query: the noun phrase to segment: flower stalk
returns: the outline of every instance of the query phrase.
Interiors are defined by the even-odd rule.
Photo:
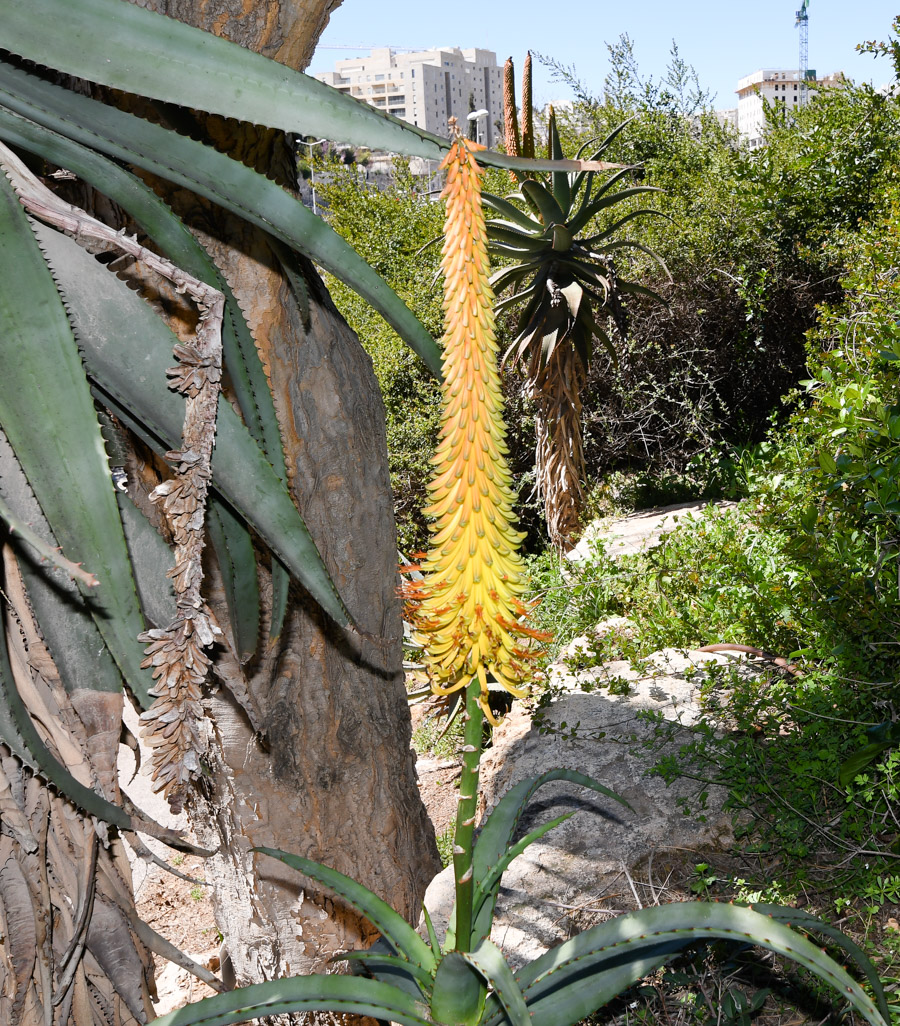
[[[521,599],[525,586],[522,560],[518,550],[522,535],[513,527],[514,494],[507,462],[493,305],[485,221],[481,204],[481,172],[472,152],[481,147],[463,140],[454,124],[455,140],[441,167],[448,171],[444,193],[447,209],[442,260],[445,317],[442,424],[427,512],[433,517],[431,547],[420,567],[424,578],[406,584],[407,612],[424,652],[434,691],[444,695],[478,682],[478,702],[483,713],[495,723],[488,702],[488,674],[513,696],[523,697],[522,684],[531,677],[531,663],[537,653],[532,640],[544,637],[520,622],[527,611]]]

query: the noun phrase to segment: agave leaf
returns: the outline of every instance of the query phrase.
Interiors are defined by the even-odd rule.
[[[479,971],[491,988],[492,994],[500,1004],[511,1026],[531,1026],[531,1019],[523,995],[501,950],[489,940],[485,940],[472,953],[463,953],[462,958]]]
[[[430,1005],[431,1016],[436,1022],[450,1026],[476,1026],[481,1020],[487,992],[483,973],[474,965],[468,955],[458,951],[449,951],[440,962],[435,973]]]
[[[89,373],[102,392],[104,400],[125,423],[161,453],[178,447],[183,419],[183,401],[166,387],[166,368],[172,363],[171,350],[177,339],[145,303],[72,241],[48,229],[40,229],[45,248],[66,254],[65,279],[61,279]],[[214,488],[249,522],[328,614],[345,627],[352,621],[288,492],[226,399],[220,398],[217,423],[217,441],[212,460]]]
[[[129,684],[138,695],[146,692],[152,682],[149,672],[141,668],[142,650],[136,638],[146,627],[139,606],[101,432],[75,340],[53,280],[21,206],[5,175],[0,174],[0,279],[5,284],[0,297],[0,359],[5,371],[0,389],[0,421],[57,541],[71,559],[83,562],[100,580],[100,587],[82,595],[109,650]],[[36,415],[35,399],[53,410],[53,417]]]
[[[435,375],[440,375],[441,354],[429,333],[377,273],[350,246],[324,222],[276,184],[246,166],[198,142],[91,99],[65,90],[0,62],[0,102],[21,115],[73,139],[188,188],[266,230],[284,244],[308,256],[343,281],[380,312],[403,339],[420,355]],[[115,7],[131,10],[133,5],[111,0]]]
[[[366,1016],[413,1026],[432,1026],[426,1007],[395,986],[363,977],[348,975],[316,975],[290,977],[243,987],[191,1004],[153,1020],[152,1026],[228,1026],[254,1019],[291,1013],[322,1010],[345,1014]]]
[[[665,958],[696,941],[720,938],[754,944],[788,957],[840,991],[873,1026],[887,1026],[875,1004],[847,972],[808,939],[771,918],[739,906],[715,903],[688,902],[643,909],[617,918],[586,931],[550,951],[519,971],[518,978],[536,1026],[570,1026],[596,1008],[595,973],[600,984],[607,969],[624,963],[630,969],[632,960]],[[634,983],[644,972],[637,967],[629,975]]]
[[[521,183],[522,194],[537,208],[540,213],[544,226],[548,227],[554,223],[566,223],[566,217],[565,213],[550,191],[540,183],[532,179],[528,179]]]
[[[402,959],[430,973],[435,971],[435,958],[430,948],[407,922],[384,901],[368,889],[345,875],[311,860],[276,849],[265,847],[257,847],[252,850],[275,858],[308,877],[328,887],[364,916],[374,925]]]

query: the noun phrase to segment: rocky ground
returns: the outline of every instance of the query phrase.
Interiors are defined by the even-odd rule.
[[[721,808],[721,796],[711,795],[698,819],[684,818],[680,806],[691,801],[690,787],[668,789],[658,780],[646,780],[637,741],[649,731],[635,715],[641,709],[655,709],[667,720],[688,723],[696,714],[696,690],[709,663],[737,665],[733,655],[663,652],[653,666],[595,665],[580,656],[591,650],[592,637],[575,640],[550,672],[557,698],[534,721],[534,711],[518,706],[504,720],[483,763],[484,808],[490,808],[515,781],[559,764],[596,776],[623,795],[635,809],[632,815],[566,784],[552,786],[536,807],[543,818],[574,808],[573,818],[515,862],[509,872],[495,937],[513,961],[524,961],[558,940],[605,917],[646,904],[688,897],[694,865],[724,860],[730,825]],[[133,864],[138,912],[155,930],[207,968],[217,971],[220,939],[203,875],[203,860],[176,855],[159,844],[153,849],[187,880],[137,858]],[[634,515],[608,526],[604,535],[593,529],[570,558],[586,557],[589,546],[604,543],[611,554],[637,551],[653,545],[697,506],[679,506]],[[439,837],[451,830],[456,810],[459,760],[422,755],[417,763],[421,795]],[[158,1014],[213,993],[186,970],[157,959]],[[137,804],[174,829],[187,825],[150,791],[147,776],[133,773],[133,756],[123,748],[121,771],[126,789]],[[449,899],[450,881],[446,872],[429,888],[429,908],[438,911]],[[414,728],[435,710],[428,703],[413,707]],[[627,629],[627,625],[613,624],[599,629]]]

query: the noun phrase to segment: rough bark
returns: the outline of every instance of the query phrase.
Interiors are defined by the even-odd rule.
[[[278,862],[249,853],[254,844],[279,847],[322,861],[370,886],[405,916],[415,918],[424,888],[439,867],[432,831],[417,792],[408,714],[402,682],[396,546],[381,403],[369,358],[337,313],[311,265],[299,265],[309,293],[298,298],[289,287],[266,236],[193,197],[177,193],[166,196],[209,246],[247,315],[270,375],[283,432],[292,492],[341,593],[363,630],[382,641],[364,641],[335,628],[299,589],[293,595],[286,625],[277,644],[268,644],[265,632],[260,656],[245,670],[250,691],[261,718],[261,737],[223,690],[210,698],[212,771],[203,800],[193,802],[192,816],[205,843],[223,845],[211,868],[221,928],[238,983],[324,968],[329,955],[367,941],[372,928]],[[283,3],[242,0],[164,0],[151,6],[296,67],[304,67],[335,3],[331,0]],[[210,119],[202,125],[216,144],[284,182],[292,180],[292,153],[282,135]],[[234,665],[221,667],[224,674],[242,672]]]

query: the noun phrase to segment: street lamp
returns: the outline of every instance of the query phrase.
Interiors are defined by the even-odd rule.
[[[309,155],[311,178],[312,199],[313,201],[312,209],[314,214],[317,214],[317,205],[315,183],[315,175],[312,148],[328,141],[324,138],[313,141],[302,141],[301,144],[310,148]]]
[[[481,124],[484,118],[488,117],[490,112],[486,109],[480,109],[480,110],[469,112],[466,119],[471,122],[476,122],[476,142],[482,142],[477,136],[479,135],[481,128]]]

